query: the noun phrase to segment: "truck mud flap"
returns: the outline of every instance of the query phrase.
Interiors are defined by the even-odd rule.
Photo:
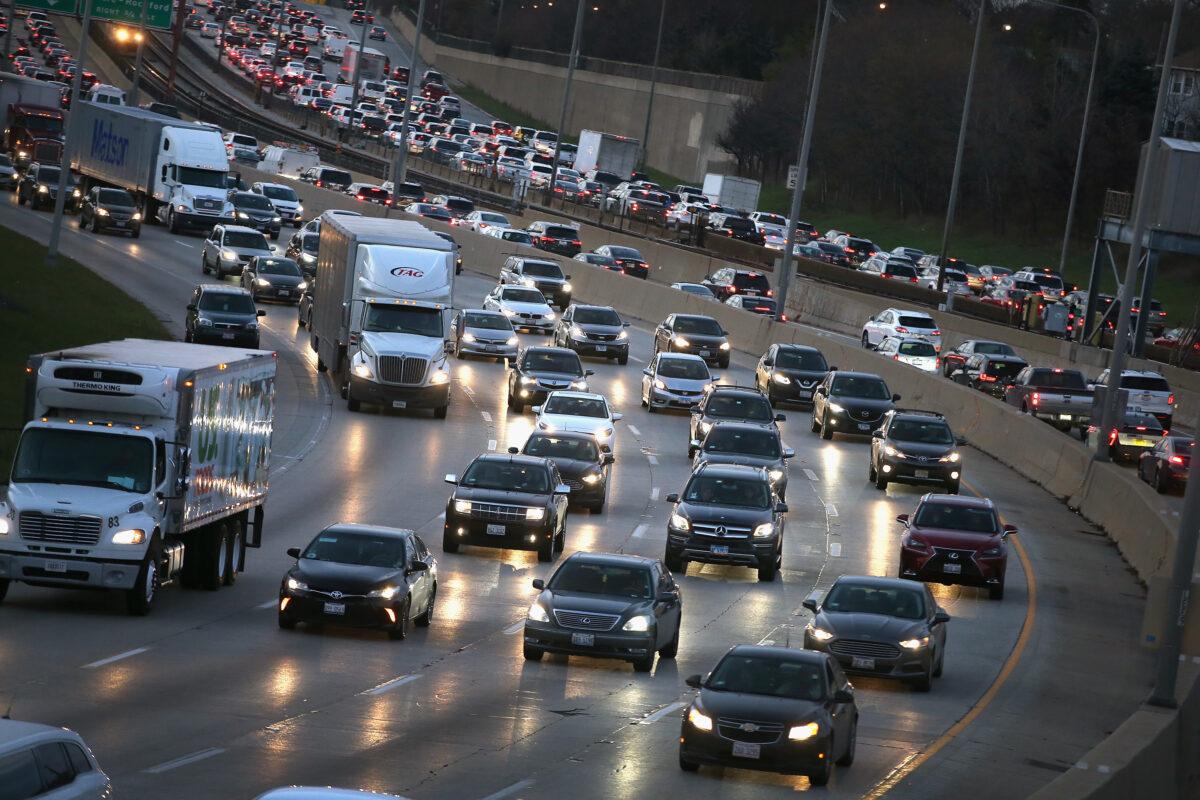
[[[264,522],[264,510],[261,505],[254,508],[246,528],[245,540],[245,546],[252,548],[260,548],[262,544],[262,530]]]

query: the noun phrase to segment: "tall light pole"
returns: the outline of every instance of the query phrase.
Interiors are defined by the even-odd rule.
[[[167,97],[173,100],[174,96],[179,51],[182,41],[185,4],[184,0],[180,0],[175,6],[175,18],[172,33],[172,47],[169,66],[167,86]],[[221,45],[224,46],[224,38]]]
[[[786,309],[787,297],[794,270],[793,264],[797,225],[805,186],[820,85],[833,0],[824,0],[824,7],[820,20],[818,41],[813,61],[809,95],[798,157],[796,183],[793,189],[788,221],[786,240],[777,283],[778,295],[776,318],[781,320]]]
[[[585,0],[578,0],[577,9],[567,74],[564,89],[560,118],[551,165],[552,173],[546,189],[546,200],[547,204],[552,200],[557,178],[558,165],[561,149],[562,140],[565,134],[572,82],[579,54],[582,29],[585,7]]]
[[[54,267],[57,263],[60,237],[65,215],[66,194],[68,190],[72,149],[78,137],[78,127],[77,120],[80,115],[72,113],[68,115],[64,139],[63,155],[45,261],[46,267]],[[79,108],[82,75],[85,69],[87,45],[90,37],[90,27],[92,12],[92,0],[82,0],[83,10],[77,68],[72,79],[70,102],[70,109]]]
[[[149,0],[142,0],[139,28],[140,38],[137,43],[134,75],[132,81],[129,97],[128,104],[135,107],[138,103],[138,97],[143,65],[143,52],[147,35],[146,26]]]
[[[414,77],[418,69],[420,42],[424,23],[426,7],[426,0],[420,0],[412,49],[408,77],[405,89],[405,98],[402,112],[401,127],[396,158],[392,172],[393,186],[392,196],[394,201],[396,189],[406,178],[408,149],[407,141]]]
[[[362,19],[362,26],[355,64],[352,76],[352,91],[350,112],[347,116],[346,126],[338,137],[343,141],[347,138],[346,134],[351,130],[355,120],[354,113],[357,107],[358,101],[361,67],[363,62],[368,26],[365,15]],[[408,101],[406,97],[406,106]]]
[[[667,6],[667,0],[662,0],[653,61],[649,94],[642,144],[641,166],[644,170],[648,157],[649,142],[651,131],[651,125],[660,58],[661,49]]]
[[[496,43],[499,39],[503,14],[505,0],[499,0],[495,32],[493,39],[493,50],[495,50]]]
[[[4,55],[6,59],[11,52],[11,45],[13,29],[16,22],[16,0],[12,0],[10,4],[8,25],[6,31],[4,45]]]

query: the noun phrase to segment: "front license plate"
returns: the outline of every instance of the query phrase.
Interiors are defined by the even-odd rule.
[[[572,645],[589,647],[594,646],[594,634],[576,633],[572,633],[571,638]]]
[[[699,357],[706,358],[711,356],[711,351],[707,350],[699,350]]]
[[[594,349],[598,352],[606,352],[608,346],[604,345],[596,345]]]
[[[326,602],[324,605],[324,613],[332,615],[345,615],[346,603],[340,603]]]
[[[113,223],[112,224],[116,227],[123,228],[128,224],[124,221],[117,221]]]
[[[741,757],[753,759],[758,759],[761,755],[761,745],[741,742],[734,742],[732,746],[732,755],[736,757]]]
[[[289,290],[283,289],[285,290],[278,290],[278,296],[285,297],[291,296],[290,295],[290,290]]]
[[[504,536],[506,533],[506,526],[502,524],[488,524],[486,527],[486,531],[487,535],[496,536]]]
[[[221,338],[228,340],[232,340],[236,337],[234,333],[223,333]]]
[[[1059,414],[1058,417],[1059,420],[1068,421],[1072,419],[1072,414]]]
[[[914,470],[915,477],[921,479],[928,478],[930,474],[928,470]]]
[[[811,399],[814,394],[812,390],[801,390],[797,393],[799,398],[806,399]]]
[[[875,660],[872,658],[852,657],[852,668],[857,669],[862,669],[871,670],[875,669]]]
[[[865,431],[870,430],[871,426],[867,423],[858,423],[858,430]]]
[[[713,554],[724,555],[728,555],[729,551],[729,545],[711,545],[711,551]]]
[[[66,573],[66,563],[63,561],[46,561],[44,569],[47,572]]]
[[[392,407],[398,409],[404,409],[407,405],[406,401],[400,400],[393,400],[392,403]]]
[[[952,564],[948,563],[943,565],[943,572],[949,574],[961,574],[962,570],[962,564]]]

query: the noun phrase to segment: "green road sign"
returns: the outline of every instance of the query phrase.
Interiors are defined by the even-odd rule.
[[[124,23],[136,26],[140,23],[143,3],[147,3],[146,16],[147,27],[167,30],[171,28],[172,14],[174,3],[170,0],[92,0],[92,14],[94,20]],[[58,2],[74,3],[74,0],[58,0]]]
[[[77,11],[79,0],[17,0],[16,5],[21,8],[63,14],[75,14]]]

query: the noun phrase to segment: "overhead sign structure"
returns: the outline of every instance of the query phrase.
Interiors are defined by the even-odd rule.
[[[93,20],[127,24],[136,26],[140,24],[143,4],[143,0],[91,0]],[[146,13],[146,27],[164,30],[170,30],[172,26],[172,16],[175,4],[172,0],[144,0],[147,4]],[[41,10],[49,13],[77,15],[84,0],[16,0],[17,7],[35,10]]]
[[[17,0],[16,7],[34,10],[39,10],[51,13],[68,14],[76,14],[78,10],[80,0]]]

